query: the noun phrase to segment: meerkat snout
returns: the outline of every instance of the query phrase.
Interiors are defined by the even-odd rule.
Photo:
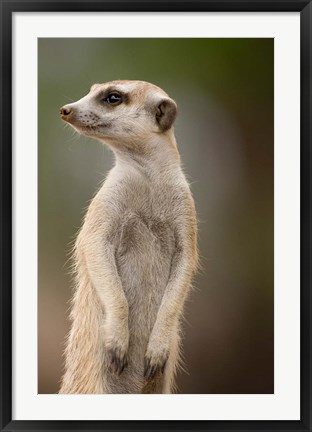
[[[133,147],[138,149],[142,143],[153,136],[165,133],[172,128],[177,112],[177,105],[163,90],[152,84],[142,81],[113,81],[106,83],[93,85],[88,94],[76,102],[63,106],[60,111],[62,119],[73,126],[76,130],[82,134],[96,138],[109,144],[120,146],[122,142],[128,141],[132,143]]]
[[[60,113],[63,120],[64,120],[69,116],[72,111],[73,110],[69,107],[64,106],[60,108]]]

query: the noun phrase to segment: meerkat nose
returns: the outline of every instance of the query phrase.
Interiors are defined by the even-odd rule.
[[[67,106],[64,106],[60,108],[60,113],[62,118],[69,116],[72,111],[72,109],[71,108]]]

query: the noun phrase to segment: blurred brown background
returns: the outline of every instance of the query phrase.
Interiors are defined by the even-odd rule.
[[[152,82],[160,86],[177,101],[179,108],[176,130],[178,145],[195,200],[199,219],[199,244],[204,270],[195,277],[196,288],[187,305],[183,347],[187,373],[180,373],[178,379],[179,393],[274,393],[273,356],[274,352],[273,209],[274,191],[273,90],[274,39],[38,39],[39,51],[39,287],[39,348],[38,353],[39,393],[54,393],[58,391],[62,370],[62,353],[69,324],[67,319],[71,286],[68,263],[70,247],[88,204],[113,162],[110,151],[94,140],[78,136],[61,122],[58,111],[61,106],[86,94],[93,83],[121,79],[138,79]]]

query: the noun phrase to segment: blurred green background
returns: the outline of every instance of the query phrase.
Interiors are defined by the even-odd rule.
[[[274,249],[273,236],[274,172],[274,43],[272,39],[38,39],[39,93],[39,288],[39,393],[54,393],[58,391],[63,362],[64,339],[69,329],[68,314],[71,285],[68,262],[70,247],[90,201],[114,161],[110,151],[94,140],[78,136],[59,119],[60,106],[87,94],[92,83],[121,79],[145,80],[161,86],[180,106],[175,130],[185,172],[191,184],[199,219],[199,245],[203,269],[196,277],[194,291],[186,308],[183,348],[187,372],[178,374],[179,393],[274,393]]]

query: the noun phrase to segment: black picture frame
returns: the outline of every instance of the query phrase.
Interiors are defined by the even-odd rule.
[[[312,89],[311,85],[312,39],[312,7],[311,0],[219,0],[186,1],[176,0],[167,1],[161,0],[148,2],[143,0],[95,0],[88,2],[84,0],[66,1],[23,0],[19,1],[0,0],[1,22],[1,114],[0,118],[1,142],[1,258],[0,262],[1,288],[0,292],[1,322],[1,372],[0,376],[1,414],[1,431],[36,430],[62,431],[73,430],[80,431],[113,430],[128,431],[143,430],[162,431],[171,430],[188,431],[192,430],[227,431],[235,430],[262,431],[312,431],[311,388],[311,303],[310,287],[311,227],[310,216],[311,200],[310,196],[311,182],[310,174],[311,158],[310,148],[311,142],[311,103]],[[16,421],[12,420],[12,201],[12,16],[14,12],[76,12],[96,11],[133,12],[201,12],[207,11],[230,12],[300,12],[301,54],[301,187],[300,195],[301,205],[301,268],[301,340],[301,413],[299,421]]]

